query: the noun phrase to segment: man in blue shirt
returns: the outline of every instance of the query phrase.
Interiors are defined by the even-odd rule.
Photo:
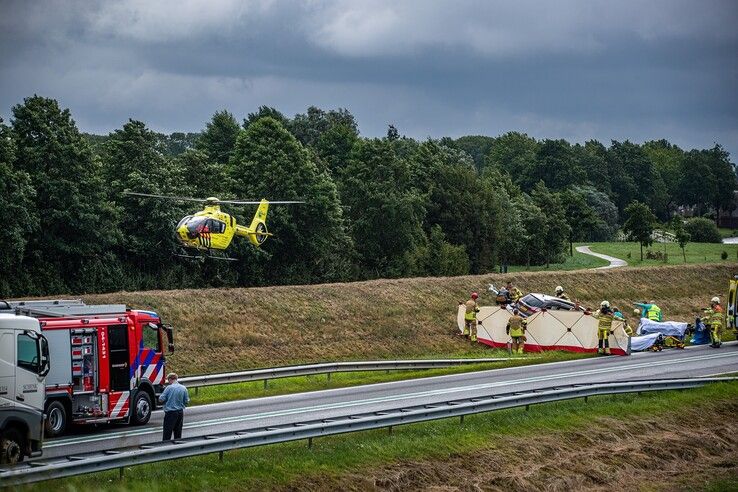
[[[186,387],[178,383],[178,376],[174,373],[170,373],[167,378],[169,384],[162,393],[159,398],[159,402],[164,404],[163,441],[170,440],[173,432],[175,440],[181,438],[183,423],[183,413],[184,409],[189,403],[189,396]]]

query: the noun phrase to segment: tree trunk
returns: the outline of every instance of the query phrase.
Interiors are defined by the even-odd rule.
[[[641,241],[640,246],[640,257],[641,263],[643,260],[643,244]]]
[[[682,247],[684,262],[685,263],[687,263],[686,256],[685,248],[683,247]]]
[[[571,236],[570,239],[570,256],[573,257],[573,242]]]

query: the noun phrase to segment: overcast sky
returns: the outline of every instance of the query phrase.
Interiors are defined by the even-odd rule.
[[[514,129],[541,138],[565,138],[571,141],[629,139],[638,142],[663,137],[686,148],[705,148],[719,142],[730,151],[733,162],[738,162],[738,1],[497,1],[361,0],[341,1],[191,1],[122,0],[107,2],[12,2],[0,0],[0,113],[7,122],[11,107],[33,93],[58,99],[61,105],[69,108],[82,131],[106,134],[133,117],[162,132],[201,130],[216,110],[229,109],[239,120],[262,104],[275,107],[290,117],[313,104],[324,109],[347,107],[356,117],[363,136],[382,136],[390,122],[406,135],[419,138],[474,134],[497,135]]]

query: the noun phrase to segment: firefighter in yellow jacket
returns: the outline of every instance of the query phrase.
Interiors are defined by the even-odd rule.
[[[720,348],[721,344],[721,337],[723,326],[723,320],[724,314],[719,297],[712,297],[710,308],[704,311],[703,322],[710,331],[711,347],[716,348]]]
[[[555,297],[565,300],[569,301],[571,300],[569,296],[564,292],[564,288],[561,286],[557,286],[555,289]]]
[[[506,329],[507,334],[511,337],[511,349],[513,354],[524,354],[524,349],[526,324],[526,320],[519,315],[518,309],[514,309],[513,314],[509,319]]]
[[[478,295],[476,292],[472,292],[470,299],[466,301],[465,306],[466,311],[465,314],[464,336],[469,336],[471,341],[477,341],[477,321],[476,316],[479,311],[479,308],[477,303]]]
[[[598,354],[610,355],[609,336],[612,331],[612,327],[614,319],[614,314],[610,308],[610,304],[607,300],[601,302],[600,309],[594,315],[598,320]]]
[[[505,288],[508,293],[508,296],[511,303],[516,303],[523,295],[522,291],[513,285],[511,281],[508,281]]]

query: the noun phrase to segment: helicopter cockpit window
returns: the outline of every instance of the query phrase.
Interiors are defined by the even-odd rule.
[[[210,228],[210,232],[215,233],[221,233],[225,232],[226,227],[225,223],[214,219],[210,219],[209,224],[208,224]]]
[[[206,232],[210,232],[210,229],[208,225],[209,220],[205,217],[190,217],[186,224],[189,238],[194,238],[198,237],[200,233]]]
[[[182,219],[181,219],[177,225],[177,229],[178,229],[190,219],[193,217],[191,216],[187,216]]]

